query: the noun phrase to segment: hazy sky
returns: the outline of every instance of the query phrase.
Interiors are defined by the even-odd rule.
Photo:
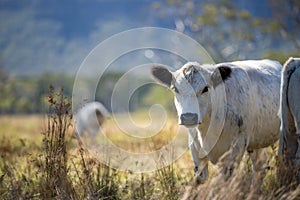
[[[148,26],[164,26],[153,13],[151,6],[154,1],[142,0],[130,0],[126,1],[120,0],[64,0],[66,1],[54,0],[49,1],[43,0],[28,0],[24,1],[16,0],[0,0],[0,67],[13,74],[32,75],[45,71],[66,72],[75,73],[80,64],[88,53],[99,43],[110,36],[117,33],[133,28]]]
[[[94,47],[104,40],[117,33],[134,28],[153,26],[174,29],[175,25],[172,12],[169,17],[163,17],[152,8],[158,3],[165,3],[167,0],[62,0],[0,0],[0,68],[4,68],[7,73],[18,75],[33,75],[48,71],[55,72],[66,72],[75,74],[83,60]],[[245,0],[236,0],[238,6],[251,8],[255,4],[255,9],[260,8],[258,4]],[[165,8],[163,12],[168,12]]]

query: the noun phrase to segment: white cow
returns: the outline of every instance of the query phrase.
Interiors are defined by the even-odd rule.
[[[100,129],[101,126],[106,118],[109,117],[109,113],[107,110],[101,103],[97,102],[91,102],[86,104],[76,113],[75,118],[75,127],[77,132],[80,136],[84,136],[94,138],[97,134]]]
[[[272,144],[278,139],[279,135],[280,120],[277,114],[279,107],[279,100],[280,80],[282,65],[276,61],[266,60],[248,60],[246,61],[239,61],[214,65],[201,65],[196,62],[189,62],[180,69],[172,73],[166,68],[159,66],[152,67],[152,74],[158,82],[174,90],[175,96],[174,100],[178,115],[178,123],[188,128],[191,154],[195,165],[195,175],[198,182],[203,183],[208,177],[208,160],[215,164],[221,156],[229,154],[226,160],[231,160],[239,163],[245,151],[248,151],[253,165],[253,172],[257,171],[261,167],[257,161],[259,150]],[[228,176],[232,173],[234,162],[230,162],[229,166],[223,168],[223,172]]]
[[[286,178],[286,183],[290,183],[295,177],[300,184],[300,58],[290,58],[284,65],[282,73],[280,97],[280,107],[279,114],[281,119],[279,153],[279,158],[284,160],[284,165],[278,167],[287,167],[282,172],[286,170],[285,174],[280,174],[283,182]]]

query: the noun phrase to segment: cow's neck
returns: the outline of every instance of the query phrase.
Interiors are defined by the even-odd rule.
[[[207,108],[206,112],[203,117],[202,119],[202,123],[198,126],[199,131],[200,130],[202,137],[205,137],[206,134],[209,126],[210,125],[211,117],[211,105],[210,102]]]

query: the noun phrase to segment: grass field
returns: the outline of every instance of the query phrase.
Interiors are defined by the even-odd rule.
[[[0,116],[0,150],[1,154],[0,163],[0,199],[182,199],[300,199],[300,189],[293,187],[279,188],[278,179],[276,175],[276,145],[267,149],[269,158],[266,162],[267,174],[262,186],[250,189],[251,179],[251,168],[249,160],[246,156],[232,177],[226,182],[219,173],[219,165],[209,166],[210,178],[205,184],[197,185],[193,179],[193,165],[190,154],[187,150],[178,160],[160,169],[161,161],[157,160],[157,169],[149,173],[134,173],[130,171],[119,171],[103,164],[96,159],[82,146],[78,143],[73,134],[74,129],[72,120],[68,110],[70,105],[64,101],[52,102],[52,107],[62,109],[50,115],[28,115]],[[178,136],[174,134],[178,128],[175,118],[169,118],[164,127],[158,134],[143,140],[128,136],[118,129],[114,120],[110,119],[105,124],[103,130],[107,138],[120,148],[130,152],[141,153],[160,149],[171,141],[176,136],[185,143],[187,139],[186,133],[180,132]],[[145,118],[145,125],[149,122],[144,112],[133,114],[133,118],[143,123]]]

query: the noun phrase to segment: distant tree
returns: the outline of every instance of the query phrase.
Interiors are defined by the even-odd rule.
[[[298,0],[268,0],[269,4],[273,10],[273,15],[274,21],[275,21],[279,24],[280,28],[280,32],[282,33],[282,36],[293,41],[291,44],[298,50],[300,50],[300,1]]]
[[[63,90],[64,96],[70,97],[72,96],[73,78],[72,76],[65,74],[61,74],[45,73],[35,77],[31,77],[32,81],[34,81],[37,86],[34,92],[34,100],[32,100],[36,103],[36,107],[35,111],[38,112],[45,112],[48,105],[47,102],[47,98],[49,90],[49,86],[51,85],[57,88],[63,87]],[[29,81],[31,80],[26,80]]]
[[[53,85],[57,87],[64,87],[64,95],[71,97],[73,84],[73,80],[70,76],[62,74],[54,74],[46,73],[38,76],[30,77],[13,77],[5,73],[0,67],[0,114],[9,114],[32,113],[45,113],[47,106],[47,98],[49,90],[49,86]]]
[[[159,16],[170,15],[174,18],[175,29],[190,35],[202,44],[207,51],[211,54],[216,62],[221,62],[242,59],[246,59],[261,58],[266,51],[273,51],[278,50],[287,54],[291,53],[295,53],[295,49],[290,48],[289,44],[291,41],[289,37],[284,38],[281,31],[281,24],[275,19],[269,19],[254,17],[249,11],[241,9],[234,4],[234,1],[226,0],[206,0],[198,1],[190,0],[186,1],[178,0],[167,0],[165,4],[155,5],[154,9],[158,10]],[[286,24],[286,20],[282,18],[282,25]]]
[[[273,50],[264,52],[261,58],[264,59],[271,59],[279,61],[281,63],[285,63],[287,60],[287,58],[292,57],[299,57],[299,54],[294,53],[290,53],[284,52],[280,50],[274,50],[272,51]]]
[[[141,100],[145,106],[149,107],[155,104],[159,104],[163,106],[168,112],[172,113],[176,113],[175,106],[173,102],[174,95],[173,94],[171,91],[166,89],[165,87],[156,85],[150,85],[146,95],[144,95]]]
[[[113,90],[115,86],[115,85],[122,75],[122,73],[109,71],[109,72],[104,73],[99,81],[96,93],[96,97],[95,98],[96,100],[102,102],[105,107],[111,111],[111,99]]]
[[[0,69],[0,114],[9,113],[13,112],[14,110],[14,103],[15,103],[17,99],[14,95],[14,82],[13,82],[11,77],[1,68]]]

